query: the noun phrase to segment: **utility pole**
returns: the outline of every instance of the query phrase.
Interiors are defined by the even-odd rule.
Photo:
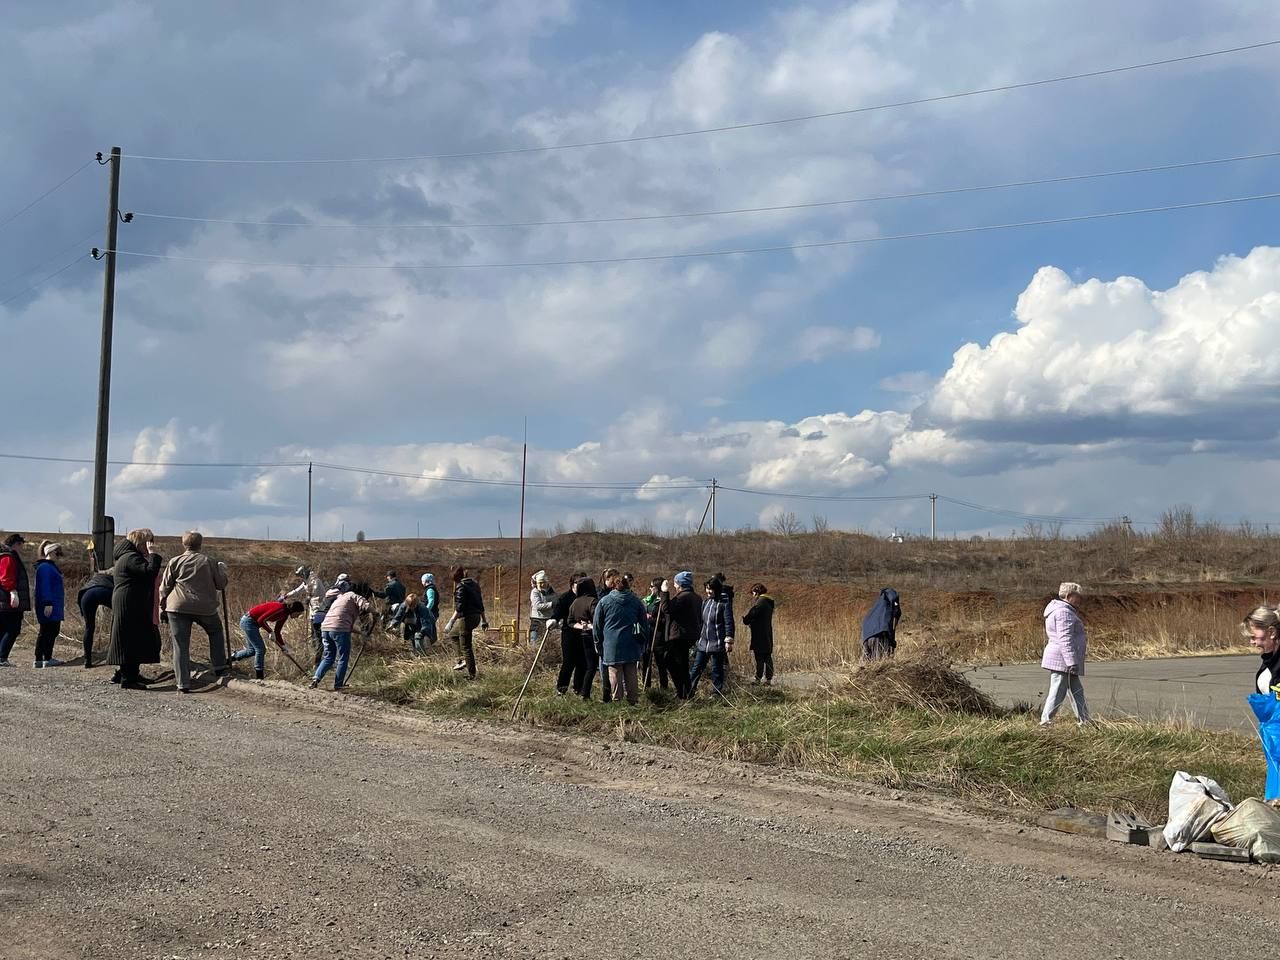
[[[936,505],[938,497],[937,493],[932,493],[928,496],[931,502],[931,538],[935,543],[937,539],[936,524]]]
[[[1121,516],[1121,524],[1123,525],[1126,536],[1132,536],[1132,519],[1127,515]]]
[[[312,486],[313,462],[309,461],[308,468],[308,493],[307,516],[307,541],[310,545],[312,541]]]
[[[715,535],[717,531],[716,506],[716,499],[718,487],[718,483],[717,479],[712,477],[711,506],[712,534]]]
[[[106,515],[106,476],[107,470],[110,392],[118,219],[121,158],[121,147],[112,147],[110,159],[104,161],[102,153],[97,154],[98,164],[110,166],[109,200],[107,214],[107,229],[105,259],[101,336],[98,404],[97,413],[94,481],[92,499],[92,537],[99,562],[110,564],[113,556],[114,520]],[[95,259],[101,258],[96,247],[92,252]],[[132,219],[131,213],[125,222]]]
[[[523,563],[524,537],[525,506],[527,468],[527,418],[525,416],[523,430],[522,463],[518,554],[516,594],[516,613],[514,627],[514,644],[519,648],[521,641],[521,610]]]

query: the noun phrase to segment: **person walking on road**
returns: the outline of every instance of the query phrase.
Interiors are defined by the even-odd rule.
[[[756,583],[751,586],[752,603],[743,617],[743,622],[749,629],[751,637],[749,647],[755,658],[755,683],[771,684],[774,675],[773,656],[773,628],[772,623],[775,606],[773,599],[768,595],[766,586],[762,583]]]
[[[1263,605],[1254,609],[1241,623],[1241,633],[1261,656],[1261,662],[1255,676],[1255,690],[1261,694],[1271,694],[1273,686],[1280,685],[1280,615],[1275,608]]]
[[[310,688],[315,690],[331,666],[335,666],[333,691],[340,692],[344,689],[350,655],[352,631],[359,617],[370,609],[369,601],[352,590],[348,582],[341,581],[329,593],[331,601],[322,625],[324,656],[313,677]]]
[[[679,699],[688,699],[691,693],[689,656],[692,647],[698,641],[702,631],[703,604],[693,590],[694,580],[691,571],[680,571],[673,580],[676,591],[673,596],[669,590],[663,592],[668,596],[660,605],[663,620],[667,626],[668,672]]]
[[[77,602],[84,624],[83,642],[84,668],[93,668],[93,650],[98,609],[105,607],[110,612],[112,602],[113,578],[111,570],[99,570],[92,574],[78,591]],[[90,556],[92,562],[94,555],[91,551]]]
[[[550,614],[558,595],[551,585],[545,570],[538,570],[531,579],[529,645],[536,647],[546,634],[550,622]]]
[[[601,659],[610,675],[610,688],[614,702],[624,698],[634,707],[639,701],[638,667],[643,651],[647,615],[644,604],[632,591],[627,578],[615,568],[606,572],[606,582],[613,589],[596,604],[593,616],[593,630],[601,651]]]
[[[125,689],[140,689],[145,685],[139,669],[141,665],[159,663],[161,652],[159,625],[158,581],[164,558],[154,551],[154,534],[149,528],[139,528],[129,532],[114,548],[111,643],[108,652],[107,662],[120,668],[111,679]]]
[[[471,680],[476,677],[476,664],[473,639],[475,629],[488,629],[482,593],[479,583],[467,575],[466,569],[460,565],[452,569],[455,610],[446,627],[445,633],[453,636],[457,646],[458,659],[453,669],[460,672],[465,670]]]
[[[228,671],[226,660],[226,639],[219,613],[219,592],[227,589],[228,575],[225,563],[213,561],[202,552],[203,535],[196,531],[189,531],[182,536],[183,553],[169,561],[161,578],[160,603],[170,626],[175,684],[178,693],[190,693],[190,639],[193,625],[198,624],[205,633],[209,644],[209,662],[216,676],[224,676]]]
[[[59,635],[64,617],[65,597],[64,578],[56,561],[64,556],[61,545],[50,541],[43,541],[39,549],[41,558],[35,566],[35,607],[39,628],[36,645],[34,667],[39,668],[62,666],[64,662],[53,657],[55,643]]]
[[[280,646],[284,646],[282,630],[287,620],[304,614],[305,606],[301,601],[293,600],[286,604],[279,601],[269,601],[259,604],[243,614],[240,624],[247,645],[230,657],[233,663],[250,657],[254,658],[255,679],[264,680],[266,646],[261,634],[262,627],[272,627],[274,641]]]
[[[11,666],[9,656],[21,632],[25,612],[31,609],[31,598],[29,576],[19,549],[26,542],[21,533],[10,533],[0,548],[0,668]]]
[[[732,651],[735,634],[735,627],[729,602],[724,598],[724,585],[721,579],[713,578],[704,585],[705,598],[702,610],[702,625],[693,667],[689,677],[689,697],[693,696],[704,669],[710,663],[713,688],[716,694],[724,696],[728,655]]]
[[[1040,726],[1048,726],[1066,697],[1070,697],[1073,710],[1079,724],[1086,724],[1090,720],[1081,679],[1083,674],[1086,654],[1086,638],[1084,625],[1078,606],[1082,596],[1082,587],[1076,582],[1063,582],[1059,589],[1058,598],[1050,601],[1043,612],[1047,641],[1042,660],[1042,667],[1050,672],[1050,685],[1041,716]]]

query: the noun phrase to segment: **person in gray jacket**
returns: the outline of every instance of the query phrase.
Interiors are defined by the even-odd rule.
[[[222,624],[218,616],[218,592],[225,589],[228,583],[227,569],[223,563],[213,561],[201,552],[203,537],[199,532],[191,531],[182,536],[183,553],[169,561],[163,572],[160,588],[160,606],[167,616],[172,636],[172,653],[176,687],[179,693],[190,693],[190,637],[193,624],[199,624],[208,637],[211,664],[217,676],[227,674],[226,641]]]

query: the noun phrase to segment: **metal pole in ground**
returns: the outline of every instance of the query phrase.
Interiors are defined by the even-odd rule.
[[[515,719],[518,710],[536,667],[549,632],[544,631],[537,648],[527,676],[515,701],[511,715],[511,719]]]
[[[226,652],[226,664],[229,671],[231,665],[232,644],[229,626],[228,601],[226,591],[221,591],[222,611]]]

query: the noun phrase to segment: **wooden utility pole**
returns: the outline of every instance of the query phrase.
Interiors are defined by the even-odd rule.
[[[712,530],[713,536],[717,531],[716,501],[718,486],[718,481],[713,476],[712,480],[711,503],[711,512]]]
[[[313,462],[309,461],[308,466],[308,493],[307,516],[307,541],[310,545],[312,541],[312,509],[313,497],[312,490]]]
[[[928,496],[931,502],[931,539],[936,542],[937,538],[936,525],[936,505],[938,497],[937,493],[932,493]]]
[[[99,164],[110,164],[110,178],[106,241],[104,282],[101,333],[99,384],[92,511],[92,537],[100,563],[111,563],[113,555],[114,520],[106,515],[106,486],[115,283],[117,234],[119,218],[119,194],[121,159],[121,147],[112,147],[109,160],[104,160],[101,152],[97,156]],[[95,248],[94,255],[97,259],[100,255]]]

